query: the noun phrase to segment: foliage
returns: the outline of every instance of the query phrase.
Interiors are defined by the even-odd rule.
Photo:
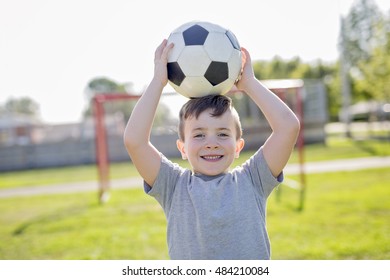
[[[37,117],[39,116],[40,111],[38,103],[37,103],[32,99],[28,97],[23,97],[19,98],[11,98],[7,100],[3,106],[0,106],[0,113],[6,113],[4,112],[13,113],[17,113],[30,116]]]
[[[344,55],[351,67],[358,67],[359,63],[368,59],[371,55],[377,43],[377,39],[376,26],[381,19],[381,14],[374,0],[358,0],[352,6],[347,16],[343,20],[343,28],[341,36],[343,41]]]
[[[304,79],[302,80],[315,79],[322,80],[326,87],[328,94],[328,108],[330,115],[337,116],[341,102],[340,99],[340,84],[338,72],[338,64],[334,63],[326,63],[320,60],[315,61],[310,63],[304,62],[298,57],[296,57],[290,60],[284,60],[276,55],[271,61],[254,61],[253,66],[256,78],[264,80],[269,79]]]
[[[390,12],[387,16],[382,14],[373,0],[358,0],[353,5],[347,15],[342,19],[340,33],[340,54],[346,66],[349,70],[347,74],[349,79],[352,93],[352,101],[355,102],[362,100],[375,99],[389,102],[390,98]],[[254,61],[254,70],[255,74],[258,79],[285,79],[289,78],[308,79],[320,79],[325,83],[328,94],[328,108],[331,119],[337,120],[339,111],[341,106],[341,66],[339,61],[331,63],[325,63],[320,60],[309,63],[303,62],[298,56],[288,61],[276,56],[270,61]]]
[[[122,84],[108,78],[104,77],[98,77],[89,81],[84,91],[86,96],[89,101],[89,106],[84,112],[84,117],[90,116],[93,114],[93,110],[91,101],[94,96],[100,94],[129,93],[133,85],[126,83]],[[135,104],[132,102],[114,101],[112,102],[108,102],[104,104],[105,113],[108,115],[111,114],[115,114],[119,112],[123,114],[124,119],[128,119]]]
[[[138,95],[140,93],[134,92],[132,83],[118,83],[115,81],[105,77],[98,77],[91,80],[87,85],[84,92],[89,102],[95,95],[100,94],[111,94],[122,93],[129,94]],[[104,108],[106,115],[118,114],[119,113],[123,115],[123,118],[126,122],[130,116],[133,109],[137,101],[131,101],[117,100],[115,101],[107,102],[104,104]],[[172,123],[172,117],[169,108],[164,103],[160,103],[157,109],[156,115],[155,117],[154,126],[163,126]],[[93,113],[93,109],[90,101],[89,106],[84,112],[84,117],[91,116]]]
[[[362,71],[362,75],[365,79],[357,79],[357,89],[362,92],[369,92],[371,97],[375,99],[390,102],[390,12],[389,16],[376,26],[378,32],[382,37],[378,37],[378,44],[367,61],[360,62],[359,66]]]
[[[373,0],[360,0],[355,2],[347,16],[342,20],[341,39],[341,52],[347,66],[351,80],[352,93],[353,101],[376,99],[382,101],[389,101],[389,87],[390,73],[389,69],[390,63],[390,27],[389,29],[390,13],[387,17],[381,13]]]
[[[340,53],[348,65],[348,76],[350,80],[353,102],[375,98],[381,101],[389,101],[390,97],[390,23],[390,13],[386,16],[381,13],[374,0],[356,0],[352,6],[349,12],[342,20],[342,27],[340,31]],[[328,93],[328,107],[331,120],[337,120],[341,104],[341,72],[340,61],[326,63],[320,60],[309,62],[303,62],[298,56],[287,61],[276,55],[271,61],[254,61],[253,65],[255,74],[258,79],[319,79],[324,82]],[[126,83],[122,84],[105,77],[98,77],[91,80],[87,85],[85,91],[88,99],[92,98],[95,94],[105,92],[121,92],[132,91],[132,83]],[[123,113],[126,120],[129,116],[134,105],[123,102],[118,102],[122,104],[108,105],[107,113],[119,111]],[[166,116],[169,116],[168,108],[161,108],[156,117],[156,122],[162,124],[167,122]],[[87,108],[85,115],[91,115],[91,108]]]

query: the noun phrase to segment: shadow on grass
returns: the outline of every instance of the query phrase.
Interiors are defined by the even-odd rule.
[[[277,204],[283,204],[283,207],[288,210],[298,213],[303,212],[304,210],[304,201],[301,201],[300,196],[300,191],[296,190],[288,189],[289,187],[285,185],[281,184],[274,192],[275,200]],[[287,197],[281,198],[286,195],[282,194],[287,191],[295,193],[292,196],[292,193],[288,194]]]
[[[100,207],[97,203],[96,205],[85,205],[75,206],[69,207],[65,209],[60,209],[54,212],[49,212],[51,213],[41,215],[28,221],[24,222],[17,227],[12,233],[13,236],[18,236],[24,234],[27,229],[33,226],[38,226],[54,222],[58,222],[65,219],[81,215],[87,211],[91,209],[91,207]]]
[[[368,153],[373,156],[385,156],[388,154],[384,151],[386,150],[381,149],[375,145],[377,141],[378,143],[384,143],[388,142],[390,145],[390,142],[387,141],[387,139],[380,140],[378,139],[374,139],[376,140],[371,139],[371,141],[366,141],[362,139],[355,139],[353,142],[355,146],[359,148],[359,149]]]

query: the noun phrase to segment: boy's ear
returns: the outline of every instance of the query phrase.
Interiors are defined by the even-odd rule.
[[[185,151],[185,147],[184,142],[179,139],[176,142],[178,150],[180,151],[181,155],[183,160],[186,160],[187,158]]]
[[[245,143],[244,139],[242,138],[240,138],[240,139],[236,141],[236,146],[235,157],[238,158],[239,158],[240,153],[244,147]]]

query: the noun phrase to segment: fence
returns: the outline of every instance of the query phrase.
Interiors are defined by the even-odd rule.
[[[94,138],[87,139],[79,138],[67,138],[67,139],[57,142],[0,147],[0,171],[6,171],[54,167],[89,164],[94,164],[96,161],[96,155],[95,142]],[[304,118],[305,124],[304,129],[305,143],[313,143],[324,142],[326,136],[324,127],[328,119],[326,101],[326,93],[324,85],[320,82],[316,81],[305,81],[304,96]],[[257,149],[266,139],[270,133],[270,129],[261,115],[249,124],[243,124],[245,143],[245,149]],[[163,153],[169,157],[179,157],[180,155],[176,147],[177,133],[171,132],[162,134],[158,133],[153,134],[151,138],[152,143]],[[128,161],[130,160],[124,147],[122,135],[109,135],[108,140],[108,144],[109,160],[113,162]],[[256,110],[250,103],[244,106],[249,107]]]

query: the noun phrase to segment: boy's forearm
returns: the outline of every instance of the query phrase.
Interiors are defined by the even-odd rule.
[[[143,94],[140,98],[133,110],[126,127],[124,136],[125,142],[129,145],[136,145],[146,143],[149,141],[156,110],[161,96],[164,85],[157,79],[153,79],[150,83],[147,88]]]

